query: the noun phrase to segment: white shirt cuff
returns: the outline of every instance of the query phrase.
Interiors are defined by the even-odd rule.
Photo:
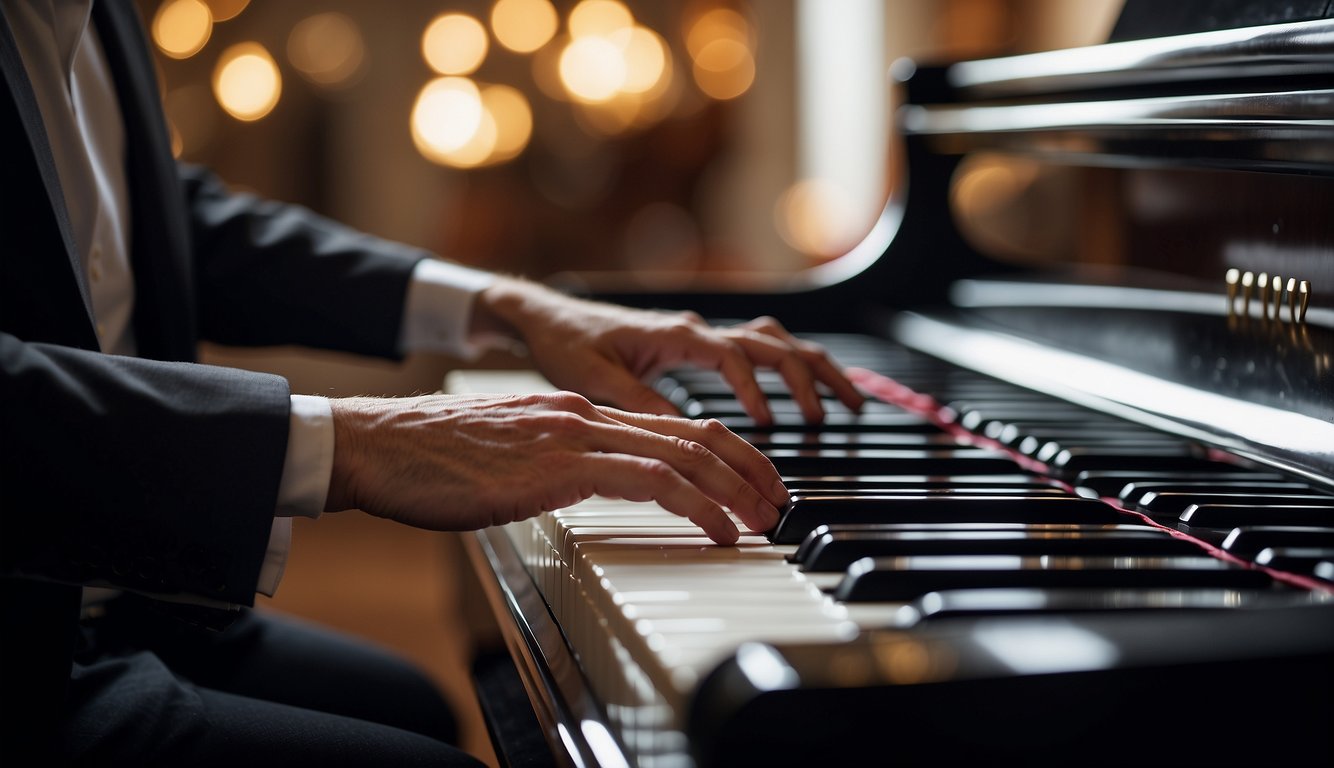
[[[334,446],[334,433],[332,409],[326,397],[290,395],[289,435],[275,513],[279,517],[301,516],[315,518],[323,511],[332,474]]]
[[[487,349],[510,347],[514,341],[505,337],[470,333],[469,325],[475,296],[495,282],[494,274],[430,258],[419,261],[413,271],[406,298],[403,323],[400,339],[400,350],[404,352],[423,351],[444,353],[468,361],[476,360]]]
[[[272,524],[270,537],[257,582],[256,591],[268,597],[273,597],[284,572],[290,550],[292,531],[292,521],[290,517],[275,517]]]

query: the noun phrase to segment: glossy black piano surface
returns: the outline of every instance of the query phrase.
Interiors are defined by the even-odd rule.
[[[776,530],[705,558],[721,592],[788,579],[755,568],[786,568],[840,618],[826,629],[838,640],[801,641],[779,632],[783,614],[761,590],[707,622],[689,610],[700,637],[682,636],[629,567],[636,549],[682,564],[699,548],[688,532],[615,510],[478,535],[473,551],[508,624],[509,645],[561,763],[655,765],[1012,763],[1017,764],[1334,764],[1334,300],[1334,23],[1324,2],[1283,5],[1298,17],[1249,16],[1251,28],[1166,14],[1179,38],[1145,34],[1148,3],[1129,6],[1115,45],[937,67],[895,65],[908,97],[902,113],[909,181],[867,240],[837,266],[763,292],[607,293],[620,302],[693,308],[715,318],[771,314],[827,345],[879,404],[860,417],[831,404],[828,424],[812,426],[779,408],[778,425],[760,428],[740,413],[714,374],[672,372],[657,385],[689,415],[718,417],[773,457],[795,497]],[[1090,221],[1102,222],[1057,259],[1020,267],[974,246],[951,210],[952,183],[978,158],[1029,163],[1066,178]],[[696,652],[713,632],[726,647],[705,667]]]

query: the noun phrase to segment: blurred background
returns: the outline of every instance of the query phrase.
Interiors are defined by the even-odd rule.
[[[902,56],[932,62],[1101,43],[1115,19],[1121,0],[581,0],[396,0],[379,4],[349,0],[138,0],[158,61],[165,109],[179,159],[210,166],[232,186],[302,205],[375,234],[420,246],[459,262],[543,280],[589,272],[642,284],[789,273],[836,259],[865,235],[902,177],[895,158],[892,116],[897,96],[885,76],[889,64]],[[490,637],[454,537],[401,529],[353,512],[299,523],[291,562],[278,597],[265,605],[346,629],[411,654],[439,680],[462,714],[466,747],[492,761],[464,672],[473,647]],[[400,394],[435,390],[455,361],[432,355],[391,363],[289,349],[242,350],[208,346],[204,360],[287,375],[296,392],[331,395]],[[1030,194],[1042,184],[1012,167],[1000,173],[984,165],[955,182],[987,215],[1007,196]],[[1022,226],[1020,250],[1047,249],[1061,236],[1060,215],[1042,227]],[[516,365],[493,355],[481,365]]]

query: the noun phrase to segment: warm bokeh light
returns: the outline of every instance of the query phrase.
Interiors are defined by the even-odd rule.
[[[365,47],[360,30],[354,21],[343,13],[327,12],[310,16],[296,24],[288,38],[287,53],[292,65],[305,77],[318,85],[333,86],[347,84],[360,68],[365,54]]]
[[[157,9],[152,24],[152,36],[159,49],[167,56],[177,59],[188,58],[202,49],[212,35],[213,17],[209,7],[199,0],[167,0]]]
[[[484,111],[478,87],[470,78],[446,77],[433,80],[424,87],[418,96],[411,115],[411,131],[416,146],[423,155],[439,162],[451,153],[459,151],[474,139],[482,125]]]
[[[463,75],[475,71],[485,59],[488,49],[488,37],[485,27],[476,19],[466,14],[450,13],[438,16],[429,24],[422,37],[422,52],[428,64],[436,71],[444,75]]]
[[[492,154],[488,162],[502,162],[518,155],[527,145],[531,137],[533,125],[532,111],[528,101],[520,91],[507,85],[493,85],[482,89],[481,96],[484,109],[492,116],[497,133]]]
[[[583,0],[570,13],[568,25],[571,36],[577,38],[591,36],[607,36],[619,30],[632,26],[634,22],[633,15],[625,5],[615,0]]]
[[[205,0],[212,13],[212,17],[215,22],[223,22],[234,18],[240,14],[248,5],[251,0]]]
[[[488,111],[484,109],[477,129],[468,142],[458,149],[443,155],[440,159],[447,164],[460,168],[472,168],[485,164],[493,157],[498,137],[498,132],[494,116]]]
[[[705,46],[717,40],[732,40],[751,48],[753,44],[751,25],[743,15],[734,10],[723,8],[716,8],[702,14],[690,24],[686,36],[686,48],[691,57],[698,57]]]
[[[715,99],[724,100],[735,98],[746,92],[753,83],[756,69],[754,59],[748,47],[744,44],[732,39],[720,38],[705,45],[695,57],[692,70],[696,83],[705,94]]]
[[[653,89],[661,80],[668,62],[666,42],[653,31],[641,26],[635,26],[620,30],[612,34],[609,39],[621,49],[625,63],[626,75],[620,90],[629,93],[644,93]]]
[[[802,253],[819,258],[830,258],[842,254],[861,235],[860,226],[849,213],[856,208],[847,192],[833,183],[818,179],[807,179],[796,182],[781,196],[775,208],[775,223],[782,238],[793,248]]]
[[[281,77],[274,59],[262,45],[251,41],[231,46],[224,51],[214,71],[213,80],[214,93],[219,103],[231,116],[243,121],[254,121],[266,116],[278,102],[281,94]]]
[[[497,40],[507,49],[520,53],[532,53],[547,44],[555,34],[559,26],[559,19],[556,9],[549,0],[497,0],[491,11],[490,19],[492,28]]]
[[[596,36],[576,37],[561,54],[559,68],[561,80],[567,91],[578,100],[590,103],[604,102],[614,97],[625,83],[627,74],[625,59],[620,48],[608,39]]]

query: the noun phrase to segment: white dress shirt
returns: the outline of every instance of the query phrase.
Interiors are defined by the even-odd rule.
[[[92,0],[0,0],[14,33],[51,145],[73,238],[89,286],[97,333],[103,353],[133,355],[136,350],[132,321],[135,296],[129,256],[129,200],[125,166],[124,125],[112,77],[95,26],[90,23]],[[332,473],[334,434],[331,408],[326,398],[292,394],[288,444],[271,535],[257,590],[263,594],[274,594],[290,549],[292,516],[317,517],[323,509]],[[437,351],[472,360],[492,342],[469,336],[468,323],[474,297],[495,279],[492,274],[444,262],[426,259],[415,267],[408,291],[399,345],[401,351]]]

